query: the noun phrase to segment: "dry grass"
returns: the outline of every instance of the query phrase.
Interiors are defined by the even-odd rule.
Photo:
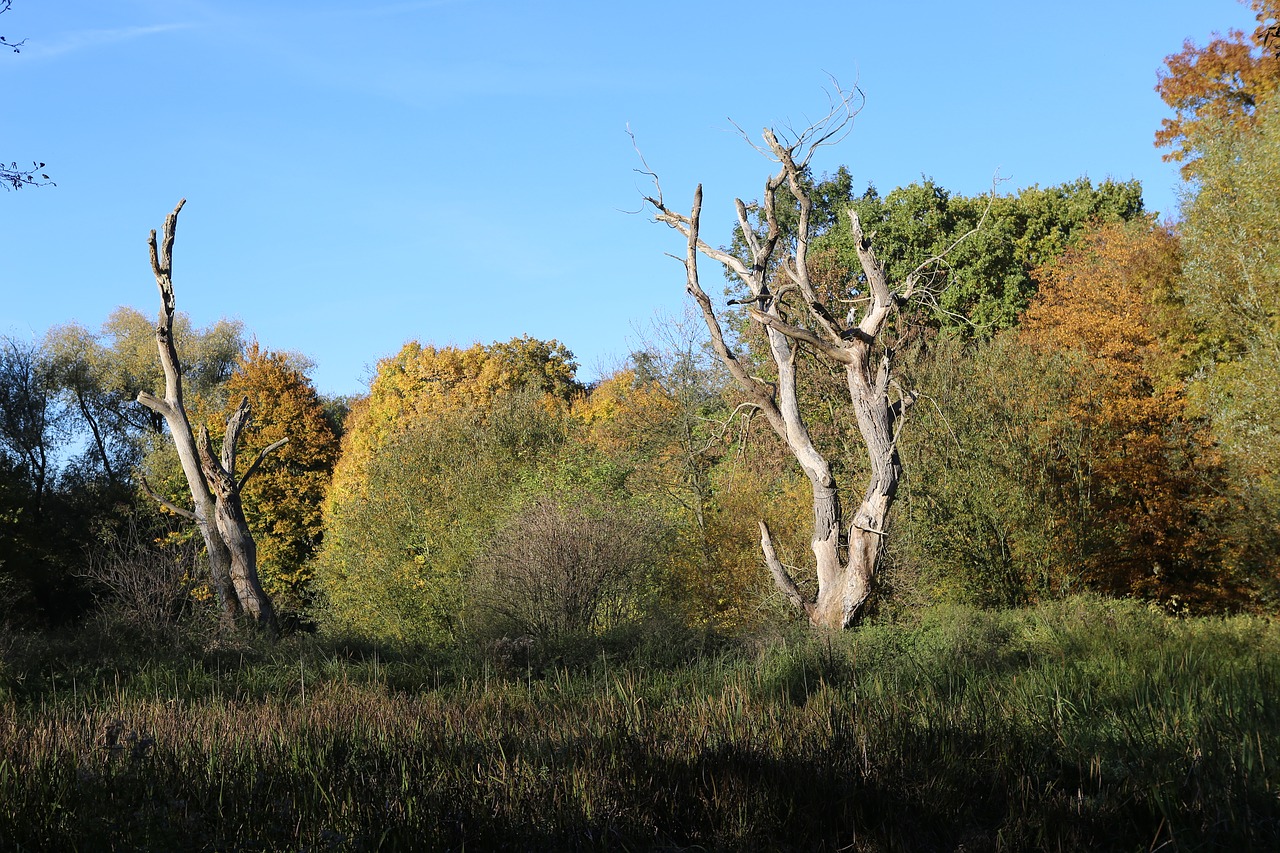
[[[797,850],[1276,849],[1280,844],[1280,630],[1260,619],[1174,621],[1132,606],[1088,601],[1018,612],[934,611],[914,626],[875,626],[830,643],[794,637],[659,667],[639,658],[494,676],[486,665],[425,666],[414,658],[347,660],[317,646],[287,645],[230,667],[225,660],[177,663],[73,685],[7,670],[10,697],[0,708],[0,850],[341,850],[790,849]]]

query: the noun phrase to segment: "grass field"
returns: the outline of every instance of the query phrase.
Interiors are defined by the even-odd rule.
[[[155,653],[106,635],[50,638],[9,633],[0,644],[0,850],[851,850],[1280,850],[1280,627],[1261,618],[1173,619],[1131,603],[1078,599],[1023,611],[929,610],[908,624],[875,624],[829,640],[797,634],[729,641],[674,633],[532,650],[531,658],[355,650],[307,637],[270,646]]]

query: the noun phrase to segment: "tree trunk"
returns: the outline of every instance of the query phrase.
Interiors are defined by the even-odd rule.
[[[198,446],[203,473],[216,497],[215,516],[217,529],[229,553],[229,576],[239,605],[248,617],[273,632],[278,632],[277,619],[270,599],[262,588],[256,568],[256,546],[243,511],[239,485],[235,478],[235,449],[241,429],[248,423],[249,405],[245,397],[228,421],[221,460],[214,457],[207,430],[202,428]],[[281,445],[283,440],[265,450],[262,455]]]
[[[761,550],[776,586],[817,628],[848,628],[870,593],[887,530],[889,513],[903,473],[896,445],[898,420],[916,398],[894,384],[894,357],[910,335],[900,324],[900,308],[921,290],[922,272],[942,258],[929,258],[893,289],[854,211],[848,212],[863,278],[854,293],[862,292],[863,314],[824,307],[811,281],[807,262],[812,204],[806,190],[807,165],[817,147],[842,136],[853,116],[852,93],[842,91],[826,118],[783,141],[769,128],[763,133],[768,152],[782,167],[767,180],[758,209],[764,217],[765,233],[759,233],[749,220],[747,205],[736,199],[739,226],[750,255],[749,262],[700,240],[701,186],[697,188],[689,216],[668,209],[652,172],[657,197],[646,197],[658,219],[686,236],[686,289],[699,305],[713,349],[750,402],[763,413],[810,481],[814,515],[812,546],[819,591],[812,599],[805,597],[775,551],[767,525],[760,523]],[[870,475],[861,503],[850,521],[843,520],[839,490],[828,461],[813,443],[799,407],[795,359],[801,345],[844,367],[850,399],[869,461]],[[744,306],[751,320],[764,328],[777,381],[770,383],[756,377],[728,346],[711,300],[700,285],[697,261],[699,254],[719,262],[746,287],[746,294],[729,302]],[[787,244],[777,214],[778,191],[787,192],[799,208],[791,256],[778,258],[779,248]]]
[[[139,393],[138,402],[165,418],[192,496],[194,511],[180,508],[152,491],[152,495],[170,510],[195,522],[204,540],[209,561],[210,581],[225,620],[234,623],[247,614],[253,621],[274,633],[277,629],[275,613],[258,580],[256,569],[256,548],[244,518],[239,495],[241,488],[267,454],[285,443],[284,439],[263,450],[240,481],[235,480],[235,445],[249,415],[247,398],[228,421],[221,464],[214,458],[206,430],[201,430],[201,443],[198,447],[184,406],[181,367],[173,336],[175,300],[171,277],[172,251],[178,214],[185,203],[182,199],[165,220],[163,242],[157,246],[156,231],[151,232],[149,242],[152,268],[163,302],[155,336],[165,379],[165,394],[162,400],[146,392]]]

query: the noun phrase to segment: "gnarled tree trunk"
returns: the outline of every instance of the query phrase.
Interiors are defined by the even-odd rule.
[[[657,197],[646,197],[658,220],[680,231],[687,239],[685,259],[687,291],[699,305],[715,352],[751,402],[759,409],[788,448],[810,481],[814,516],[812,542],[818,586],[816,597],[807,598],[778,558],[766,523],[760,523],[762,553],[776,585],[815,627],[838,629],[849,626],[872,590],[892,506],[903,471],[896,446],[899,420],[916,397],[894,383],[894,359],[907,339],[900,323],[890,322],[921,288],[922,273],[941,258],[929,258],[895,288],[891,285],[854,210],[849,213],[866,292],[864,311],[852,310],[841,320],[821,302],[810,279],[808,256],[812,204],[805,188],[805,171],[815,149],[842,135],[853,116],[852,93],[841,92],[835,108],[820,122],[782,141],[770,128],[762,132],[767,151],[782,167],[766,181],[761,207],[767,227],[763,236],[754,231],[744,202],[735,200],[739,224],[751,256],[750,262],[706,243],[699,236],[703,188],[697,187],[689,216],[667,208],[654,175]],[[797,403],[796,354],[801,345],[816,351],[843,368],[851,403],[869,462],[870,478],[851,520],[844,517],[840,492],[829,463],[812,440]],[[697,264],[699,254],[719,262],[744,285],[748,293],[730,303],[745,306],[752,321],[762,326],[777,379],[773,384],[754,377],[728,346],[712,301],[700,285]],[[798,227],[790,257],[781,257],[784,237],[777,215],[778,192],[788,193],[798,206]]]
[[[228,421],[221,460],[214,458],[207,431],[202,427],[198,446],[184,406],[181,365],[173,338],[175,299],[171,276],[172,252],[178,214],[185,203],[183,199],[165,219],[163,241],[158,247],[156,231],[151,231],[149,241],[151,264],[163,303],[155,335],[165,379],[165,391],[163,399],[142,391],[136,400],[165,419],[191,493],[194,510],[187,510],[153,493],[166,508],[195,522],[205,543],[209,561],[210,580],[225,619],[235,622],[244,615],[273,633],[278,629],[274,608],[259,581],[256,569],[256,547],[241,509],[240,490],[266,455],[285,443],[284,439],[264,449],[239,481],[235,477],[235,446],[250,414],[246,398]]]

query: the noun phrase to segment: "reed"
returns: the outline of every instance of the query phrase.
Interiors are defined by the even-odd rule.
[[[492,661],[356,654],[303,641],[238,658],[158,659],[132,672],[27,672],[10,658],[0,674],[7,697],[0,706],[0,850],[594,850],[993,850],[1278,849],[1280,842],[1280,632],[1270,621],[1246,617],[1174,620],[1132,604],[1081,599],[1023,611],[930,610],[912,624],[874,625],[832,639],[792,635],[698,652],[677,663],[617,654],[584,655],[572,666],[545,661],[516,671]]]

